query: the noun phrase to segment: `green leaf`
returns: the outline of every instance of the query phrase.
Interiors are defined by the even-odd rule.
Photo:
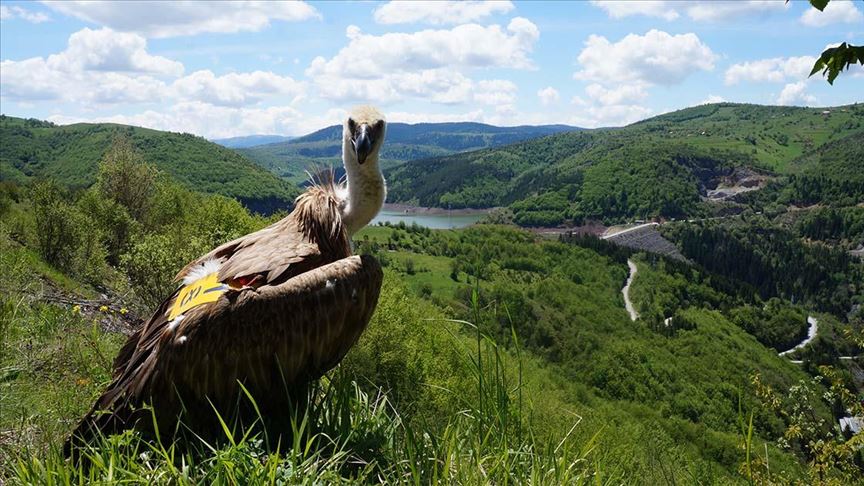
[[[857,63],[864,65],[864,46],[858,46],[850,45],[844,42],[838,46],[826,49],[816,61],[811,71],[810,76],[811,76],[822,70],[823,75],[827,77],[827,81],[831,84],[842,71]]]
[[[824,11],[825,6],[826,7],[830,0],[810,0],[811,5],[815,8],[821,11]]]

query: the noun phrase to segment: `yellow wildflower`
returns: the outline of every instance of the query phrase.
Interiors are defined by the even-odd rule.
[[[121,308],[120,310],[120,314],[124,315],[128,313],[128,310],[125,308]]]
[[[99,309],[100,312],[106,312],[108,309],[108,307],[104,305],[101,305]]]
[[[74,305],[72,308],[72,312],[76,314],[81,312],[81,306],[79,305]]]

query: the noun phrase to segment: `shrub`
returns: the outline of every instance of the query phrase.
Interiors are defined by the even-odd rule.
[[[101,235],[91,219],[83,214],[75,207],[67,203],[59,187],[53,182],[40,182],[33,186],[31,193],[36,231],[36,240],[39,253],[46,261],[63,270],[80,275],[84,281],[98,282],[103,273],[104,267],[105,251],[101,242]]]
[[[77,208],[84,214],[88,215],[92,222],[96,224],[101,234],[103,243],[107,252],[108,262],[113,265],[118,265],[122,254],[130,243],[139,225],[130,215],[126,207],[111,199],[105,198],[99,191],[89,190],[80,197],[76,204]]]
[[[121,263],[138,294],[146,303],[153,306],[157,305],[175,288],[174,277],[183,266],[191,260],[199,256],[209,249],[200,239],[194,238],[183,240],[175,234],[147,234],[134,243],[127,252],[121,258]]]

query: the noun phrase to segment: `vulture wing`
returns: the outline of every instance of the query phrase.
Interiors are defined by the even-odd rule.
[[[187,419],[215,418],[210,402],[221,411],[229,410],[241,391],[237,382],[243,383],[264,409],[270,401],[277,410],[286,403],[273,398],[288,387],[304,384],[321,376],[341,360],[366,327],[377,303],[383,275],[377,260],[369,256],[350,256],[296,275],[280,284],[229,290],[212,303],[192,308],[180,318],[169,322],[166,316],[177,293],[165,301],[146,325],[129,339],[115,362],[114,379],[67,442],[67,453],[73,440],[88,440],[98,432],[109,434],[134,426],[146,430],[151,427],[150,412],[143,412],[139,407],[149,403],[153,405],[160,431],[173,430],[179,414],[185,409]],[[219,248],[234,247],[226,263],[241,255],[246,239],[241,239]],[[247,268],[260,269],[252,263]]]
[[[218,260],[222,262],[219,273],[219,280],[223,282],[250,275],[265,274],[265,283],[271,283],[281,278],[284,279],[320,265],[324,262],[318,245],[310,242],[289,219],[289,223],[281,221],[263,229],[221,245],[209,253],[187,265],[175,278],[179,280],[186,276],[191,270],[205,261]],[[285,274],[289,267],[293,267],[292,272]]]

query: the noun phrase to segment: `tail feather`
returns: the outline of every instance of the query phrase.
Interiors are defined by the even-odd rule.
[[[131,417],[131,410],[125,406],[118,408],[111,407],[116,397],[116,391],[111,389],[101,396],[93,407],[78,424],[64,442],[63,451],[65,457],[77,460],[79,450],[100,437],[106,437],[123,431],[128,428]]]

